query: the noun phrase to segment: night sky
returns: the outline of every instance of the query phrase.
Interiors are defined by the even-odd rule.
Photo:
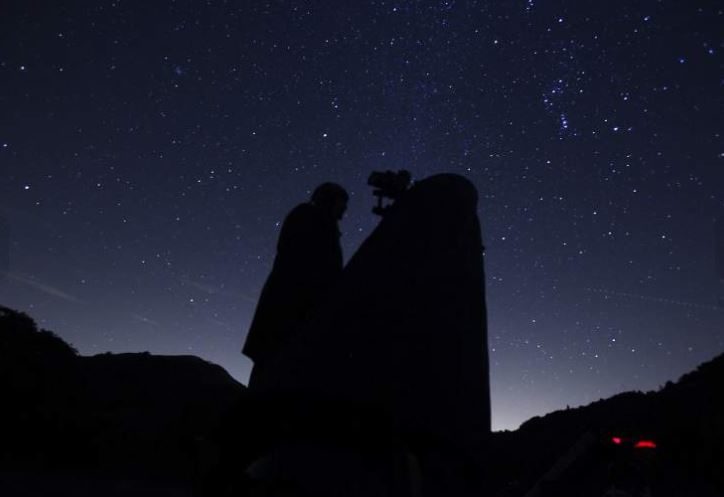
[[[453,1],[122,1],[52,2],[4,0],[0,14],[0,220],[1,304],[25,311],[86,354],[146,350],[158,354],[194,354],[222,365],[236,378],[246,383],[251,363],[239,354],[262,285],[270,270],[280,225],[286,213],[323,181],[338,181],[351,192],[350,209],[341,224],[346,259],[377,224],[367,177],[372,170],[408,168],[417,179],[442,171],[463,174],[477,185],[485,246],[494,429],[514,428],[531,416],[583,404],[629,389],[655,389],[724,350],[724,308],[717,304],[720,283],[715,264],[715,218],[724,215],[724,30],[724,6],[718,1],[563,1],[559,0]]]

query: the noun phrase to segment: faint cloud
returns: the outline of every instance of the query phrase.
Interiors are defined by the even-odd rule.
[[[218,319],[213,317],[209,317],[208,320],[213,323],[219,326],[226,328],[230,330],[235,330],[239,327],[237,326],[231,325],[231,324]]]
[[[183,285],[186,285],[208,295],[216,295],[240,299],[256,305],[257,300],[246,294],[233,292],[226,290],[225,288],[204,283],[193,280],[187,277],[183,277],[179,279]]]
[[[631,300],[645,301],[650,302],[667,305],[680,306],[708,310],[721,311],[721,308],[717,306],[691,302],[683,301],[675,299],[658,297],[654,296],[631,293],[627,292],[615,291],[602,288],[585,288],[588,292],[602,295],[606,297],[616,297]]]
[[[161,327],[160,323],[149,318],[135,313],[131,313],[131,315],[134,319],[143,323],[153,325],[151,326]]]
[[[27,275],[11,272],[7,272],[9,279],[16,281],[47,295],[55,297],[68,302],[79,304],[85,304],[85,301],[62,290],[40,281]]]

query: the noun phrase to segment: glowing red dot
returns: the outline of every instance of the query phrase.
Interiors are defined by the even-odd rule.
[[[638,441],[635,445],[635,448],[656,448],[657,446],[655,442],[651,440],[640,440],[642,441]]]
[[[619,437],[613,437],[612,440],[613,443],[617,445],[620,445],[622,443],[622,439]]]

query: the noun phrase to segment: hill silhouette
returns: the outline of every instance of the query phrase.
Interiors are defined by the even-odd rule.
[[[495,454],[490,463],[499,495],[555,495],[561,497],[572,495],[602,495],[611,485],[616,464],[624,464],[650,487],[651,496],[724,496],[724,399],[721,394],[724,386],[724,354],[722,354],[655,392],[626,392],[577,408],[562,410],[528,420],[517,431],[495,433],[492,450]],[[633,444],[641,441],[653,441],[657,447],[648,451],[634,449]],[[562,462],[568,465],[548,478],[543,475]],[[538,493],[525,494],[523,490],[532,488],[537,484]]]
[[[3,393],[3,408],[0,412],[0,480],[12,480],[14,475],[82,474],[84,478],[158,480],[190,485],[197,467],[199,446],[224,414],[243,397],[244,387],[233,379],[223,368],[193,356],[158,356],[147,353],[102,354],[88,357],[79,355],[73,348],[52,332],[38,328],[34,321],[25,314],[0,306],[0,389]]]
[[[0,382],[4,407],[0,412],[0,495],[98,495],[100,491],[117,495],[191,495],[193,485],[209,461],[199,450],[230,434],[244,410],[245,390],[220,367],[193,356],[157,356],[146,353],[81,356],[55,333],[39,329],[28,315],[0,306]],[[654,496],[724,496],[724,402],[720,393],[724,384],[724,355],[719,356],[653,393],[628,392],[581,407],[559,411],[527,421],[517,431],[493,433],[487,460],[479,469],[490,496],[533,496],[604,495],[610,488],[618,464],[644,478]],[[650,452],[612,444],[613,436],[628,440],[653,440],[658,447]],[[243,439],[233,438],[235,444],[244,444]]]

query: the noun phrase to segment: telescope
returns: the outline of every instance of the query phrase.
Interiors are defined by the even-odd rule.
[[[369,177],[367,183],[374,188],[373,194],[377,199],[377,205],[373,207],[372,212],[377,215],[384,216],[392,207],[395,201],[410,187],[412,180],[411,173],[404,169],[396,172],[388,170],[383,172],[379,171],[373,171]],[[385,206],[384,199],[389,199],[393,201]]]

